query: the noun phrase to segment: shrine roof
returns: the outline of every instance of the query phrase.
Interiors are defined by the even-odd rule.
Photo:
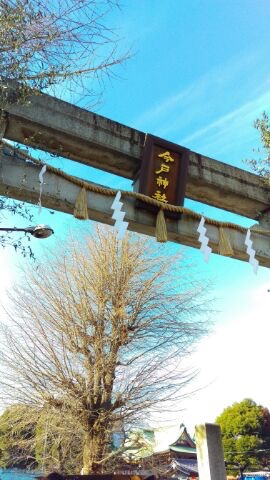
[[[169,447],[170,451],[172,451],[180,453],[192,453],[196,454],[196,448],[192,447],[184,446],[174,445],[170,445]]]

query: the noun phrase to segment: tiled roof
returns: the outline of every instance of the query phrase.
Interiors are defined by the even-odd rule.
[[[177,460],[179,459],[174,459],[171,465],[175,471],[177,471],[187,475],[194,474],[198,474],[198,469],[197,460],[193,459],[185,459]]]

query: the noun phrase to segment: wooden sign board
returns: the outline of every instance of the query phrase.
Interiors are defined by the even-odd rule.
[[[187,176],[189,154],[189,150],[176,144],[172,143],[151,135],[147,135],[143,153],[142,164],[139,176],[139,182],[138,191],[163,203],[181,206],[184,204],[185,191]],[[142,201],[138,206],[142,207]]]

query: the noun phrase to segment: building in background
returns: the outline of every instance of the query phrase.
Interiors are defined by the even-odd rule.
[[[160,477],[174,478],[179,480],[194,479],[198,478],[196,447],[195,443],[187,431],[185,426],[181,423],[180,429],[174,425],[150,429],[132,429],[129,433],[126,443],[127,449],[124,455],[126,461],[132,468],[132,473],[144,476],[152,474],[156,475]]]

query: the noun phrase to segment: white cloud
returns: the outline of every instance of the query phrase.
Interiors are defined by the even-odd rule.
[[[270,104],[270,92],[266,92],[258,97],[242,105],[238,108],[220,117],[214,121],[181,140],[181,143],[188,144],[195,139],[207,136],[207,142],[211,141],[214,136],[216,140],[222,138],[224,143],[224,133],[227,137],[233,132],[237,133],[241,124],[252,125],[256,117],[264,110],[266,106]]]
[[[216,416],[220,414],[225,407],[245,398],[251,398],[258,403],[270,408],[269,399],[268,376],[270,327],[269,319],[270,301],[270,282],[263,284],[254,291],[247,292],[246,303],[242,305],[242,313],[237,315],[233,318],[228,318],[227,322],[220,325],[212,335],[202,341],[197,352],[193,355],[192,363],[200,368],[201,372],[197,380],[198,387],[204,387],[185,403],[185,411],[182,418],[192,432],[196,424],[215,421]]]
[[[133,124],[141,129],[183,145],[201,153],[240,166],[243,158],[250,157],[259,140],[259,136],[253,127],[254,121],[270,105],[270,95],[269,90],[270,82],[269,75],[264,65],[263,56],[263,51],[256,51],[243,56],[238,56],[214,67],[188,85],[182,87],[181,90],[169,95],[151,108],[147,110],[134,120]]]
[[[212,109],[212,105],[216,107],[220,102],[223,94],[222,105],[226,110],[226,103],[225,98],[229,96],[231,98],[237,97],[236,92],[240,94],[243,89],[243,83],[236,86],[235,79],[241,76],[245,79],[245,85],[253,81],[251,73],[252,69],[258,64],[258,52],[249,52],[248,55],[237,56],[228,60],[226,63],[219,64],[207,71],[195,81],[161,101],[154,106],[144,112],[132,122],[140,128],[146,128],[147,124],[156,124],[156,128],[161,132],[163,136],[168,134],[173,131],[177,131],[180,133],[182,128],[188,124],[190,126],[205,117],[206,112],[213,111],[215,114],[215,108]],[[254,93],[259,87],[255,81],[252,86]]]

